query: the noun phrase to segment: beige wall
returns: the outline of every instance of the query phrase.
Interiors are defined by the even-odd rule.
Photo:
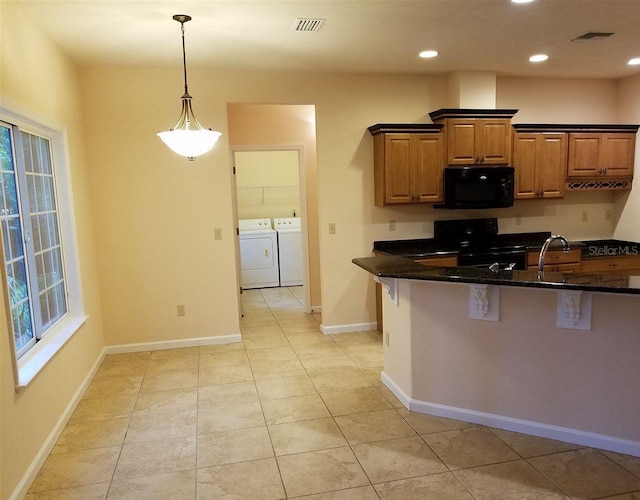
[[[67,127],[77,235],[85,309],[90,318],[32,382],[29,386],[19,393],[15,393],[5,309],[0,307],[0,395],[1,420],[0,437],[0,498],[8,498],[19,482],[55,427],[70,402],[102,352],[104,344],[95,253],[93,218],[85,156],[80,94],[76,69],[66,56],[27,20],[17,13],[12,4],[3,2],[0,30],[2,34],[2,60],[0,90],[4,103],[8,99],[50,120],[55,120]]]
[[[180,109],[180,72],[165,70],[136,70],[104,68],[83,71],[83,95],[87,103],[84,109],[91,174],[91,189],[94,207],[106,345],[115,345],[198,339],[239,333],[239,326],[234,243],[235,224],[231,212],[232,197],[226,123],[226,105],[223,100],[206,98],[208,94],[217,95],[195,72],[190,77],[190,90],[194,98],[194,108],[201,124],[222,132],[223,136],[211,152],[191,162],[173,153],[155,135],[156,131],[166,129],[174,124]],[[177,305],[185,305],[185,317],[177,317]],[[222,240],[214,240],[215,228],[222,228]]]
[[[374,211],[371,138],[365,127],[380,121],[423,121],[428,110],[437,108],[447,95],[444,78],[416,77],[369,77],[226,72],[223,77],[214,71],[200,70],[190,71],[190,87],[199,121],[224,133],[213,152],[190,163],[169,153],[153,133],[174,123],[179,103],[180,71],[173,69],[86,68],[83,72],[83,87],[87,103],[85,109],[92,174],[92,191],[96,212],[97,237],[107,345],[224,335],[238,331],[236,298],[237,282],[232,263],[235,257],[232,238],[213,241],[213,228],[222,227],[224,235],[232,234],[233,222],[226,102],[313,103],[316,107],[317,127],[320,228],[335,221],[338,231],[334,236],[320,229],[320,263],[323,269],[322,284],[323,324],[336,325],[360,323],[368,319],[368,308],[374,307],[367,296],[368,279],[351,264],[352,257],[369,253],[375,238],[370,225]],[[187,315],[179,319],[175,313],[175,304],[185,304]]]
[[[321,302],[318,213],[318,183],[315,118],[315,105],[291,104],[287,105],[230,103],[228,107],[229,133],[229,142],[231,146],[288,146],[299,145],[304,146],[304,170],[306,190],[306,218],[308,230],[310,305],[315,311],[321,306]]]
[[[635,155],[635,180],[636,187],[630,192],[616,198],[615,205],[616,223],[615,236],[621,240],[640,241],[640,226],[638,222],[640,211],[640,196],[638,190],[638,179],[640,179],[640,141],[637,139]],[[619,113],[620,119],[623,123],[640,124],[640,75],[619,81]]]
[[[601,79],[557,79],[506,77],[498,77],[497,82],[497,107],[520,109],[513,119],[513,123],[558,123],[562,124],[587,123],[618,123],[618,94],[616,81]]]
[[[238,219],[274,218],[287,217],[300,217],[299,154],[297,150],[284,150],[282,151],[235,151],[233,160],[236,174],[236,183]]]

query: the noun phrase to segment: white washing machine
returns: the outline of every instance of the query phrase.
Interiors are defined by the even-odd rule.
[[[270,287],[279,287],[279,271],[278,254],[277,233],[271,226],[271,219],[245,219],[239,221],[239,233],[241,264],[241,285],[243,289]]]
[[[302,241],[301,222],[301,218],[274,218],[274,227],[278,236],[279,259],[280,265],[280,286],[294,286],[303,285]]]

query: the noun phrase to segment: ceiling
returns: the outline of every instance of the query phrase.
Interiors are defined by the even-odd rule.
[[[499,75],[552,77],[617,78],[640,74],[640,66],[631,67],[626,64],[631,57],[640,57],[640,0],[539,0],[526,4],[515,4],[508,0],[211,0],[154,1],[150,0],[0,0],[0,9],[21,9],[58,43],[80,65],[172,66],[181,64],[180,25],[171,19],[173,14],[190,14],[194,19],[185,25],[188,66],[201,67],[355,73],[445,74],[455,71],[491,71]],[[319,18],[327,20],[318,32],[296,32],[293,28],[296,18]],[[585,41],[571,40],[592,31],[616,33],[608,38]],[[533,64],[528,61],[529,55],[545,52],[551,57],[545,63]],[[435,59],[419,59],[417,53],[426,49],[435,49],[441,54]]]

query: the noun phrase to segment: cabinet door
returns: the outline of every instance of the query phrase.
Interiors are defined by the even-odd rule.
[[[485,164],[502,165],[507,165],[511,163],[511,125],[510,120],[493,119],[491,120],[478,120],[479,132],[477,136],[478,141],[477,146],[477,153],[480,158],[481,163]]]
[[[538,190],[543,198],[558,198],[563,197],[564,193],[567,158],[567,138],[566,134],[540,134],[537,140],[537,152],[536,165]]]
[[[447,149],[447,165],[468,165],[478,163],[477,145],[479,141],[478,133],[479,135],[478,120],[468,119],[452,119],[446,121]]]
[[[385,175],[385,192],[384,194],[385,204],[389,204],[410,203],[412,194],[412,178],[411,163],[412,145],[411,134],[387,134],[385,137],[384,167]]]
[[[573,177],[594,177],[598,175],[598,171],[602,168],[600,163],[599,156],[601,134],[595,133],[569,133],[569,140],[568,169],[568,176]]]
[[[536,175],[537,145],[537,134],[515,134],[514,139],[514,156],[513,163],[515,171],[515,186],[514,197],[517,199],[532,199],[538,197],[538,191]]]
[[[601,167],[604,168],[604,174],[608,177],[629,177],[633,176],[633,170],[635,149],[636,135],[629,133],[604,133],[602,135],[600,156],[601,160]]]
[[[413,171],[413,183],[411,193],[418,197],[419,202],[426,203],[433,203],[442,201],[443,181],[443,151],[444,147],[442,134],[421,134],[412,136],[413,142],[412,167]]]
[[[522,133],[514,135],[514,159],[513,163],[515,168],[515,194],[516,199],[552,198],[563,197],[564,189],[567,155],[567,139],[566,134],[554,134]]]
[[[625,256],[621,257],[601,257],[586,259],[582,261],[582,272],[592,272],[596,273],[601,272],[626,271],[631,270],[640,270],[640,256]]]

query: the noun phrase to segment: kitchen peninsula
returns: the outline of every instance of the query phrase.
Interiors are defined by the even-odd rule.
[[[383,318],[384,370],[381,379],[411,411],[463,420],[534,435],[640,456],[640,296],[640,272],[565,274],[546,271],[539,275],[537,270],[493,270],[470,267],[429,267],[402,256],[384,255],[353,259],[354,263],[372,274],[383,286]]]

